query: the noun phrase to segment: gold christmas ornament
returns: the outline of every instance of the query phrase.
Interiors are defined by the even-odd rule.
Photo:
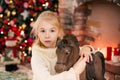
[[[14,16],[16,15],[16,11],[14,9],[12,12],[13,17]]]
[[[9,18],[11,12],[9,10],[5,10],[5,12]]]
[[[3,14],[0,14],[0,18],[3,18]]]

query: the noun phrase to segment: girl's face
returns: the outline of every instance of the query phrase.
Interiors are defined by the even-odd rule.
[[[42,26],[39,26],[38,31],[38,36],[42,44],[44,44],[44,46],[48,48],[52,48],[56,46],[56,43],[58,36],[59,31],[58,28],[46,22],[42,22]]]

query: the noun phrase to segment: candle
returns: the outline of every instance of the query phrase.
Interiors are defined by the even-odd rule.
[[[115,56],[119,56],[120,54],[120,49],[118,48],[114,48],[114,54]]]
[[[112,47],[107,47],[107,53],[106,60],[111,60],[112,54]]]
[[[118,49],[116,48],[114,48],[113,51],[112,61],[115,62],[119,62],[119,58]]]
[[[98,51],[100,51],[100,48],[97,48]]]

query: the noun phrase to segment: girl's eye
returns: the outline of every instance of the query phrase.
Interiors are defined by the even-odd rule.
[[[45,30],[40,30],[40,32],[45,32]]]
[[[54,28],[53,30],[52,28],[51,32],[55,32]]]

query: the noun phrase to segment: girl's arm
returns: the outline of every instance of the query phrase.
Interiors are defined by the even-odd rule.
[[[52,75],[48,69],[48,65],[47,67],[46,64],[45,65],[44,60],[39,57],[38,59],[38,56],[33,55],[31,59],[31,65],[33,73],[33,80],[79,80],[79,76],[76,76],[78,72],[75,73],[75,66],[74,68],[70,68],[70,70],[69,71],[65,71],[61,73]]]
[[[63,73],[55,74],[54,70],[55,72],[54,68],[54,64],[52,68],[51,65],[49,61],[50,60],[47,60],[45,56],[43,58],[43,55],[39,55],[40,51],[39,51],[35,49],[36,50],[32,50],[32,52],[31,65],[33,73],[33,80],[79,80],[79,75],[84,71],[86,64],[87,59],[85,56],[84,58],[82,57],[77,61],[73,67],[72,67],[67,71],[61,72]],[[53,72],[49,70],[49,69],[53,68]],[[52,62],[54,63],[53,60]]]

